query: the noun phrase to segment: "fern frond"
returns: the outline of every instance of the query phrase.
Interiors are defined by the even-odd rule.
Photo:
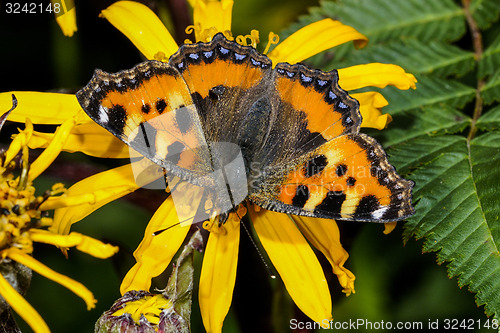
[[[490,110],[484,115],[480,117],[477,123],[478,128],[485,131],[500,130],[500,105]]]
[[[492,76],[489,81],[487,81],[483,88],[481,90],[481,95],[485,104],[490,104],[496,101],[500,101],[500,69],[498,69]]]
[[[455,46],[440,42],[433,41],[425,43],[412,38],[405,41],[393,41],[382,44],[374,45],[361,50],[350,53],[349,56],[342,61],[333,63],[330,66],[334,68],[351,66],[356,64],[372,62],[382,62],[398,64],[406,70],[414,74],[432,74],[436,76],[444,77],[449,75],[462,76],[471,71],[475,67],[474,56],[472,52],[465,51]]]
[[[471,10],[474,20],[478,23],[479,28],[484,29],[488,28],[493,22],[497,21],[500,15],[500,3],[496,0],[471,0]]]
[[[410,110],[419,109],[423,107],[435,105],[441,105],[458,108],[463,106],[474,98],[475,94],[475,89],[456,81],[426,76],[417,75],[417,89],[409,91],[403,91],[390,87],[383,90],[384,95],[391,103],[383,110],[391,114],[397,114],[405,110]]]
[[[390,147],[400,143],[413,140],[421,137],[436,136],[447,134],[456,133],[462,131],[470,125],[471,119],[456,109],[443,105],[435,105],[402,112],[393,116],[393,120],[388,126],[388,130],[382,131],[377,131],[371,134],[386,145],[385,146]]]
[[[323,13],[331,17],[340,20],[344,23],[353,26],[367,36],[372,43],[406,37],[413,37],[425,41],[436,40],[447,41],[459,39],[465,32],[465,21],[462,9],[450,0],[440,0],[432,1],[410,0],[401,1],[385,0],[370,1],[354,0],[347,2],[322,2]],[[447,28],[443,29],[444,24]]]
[[[478,64],[479,66],[479,70],[478,74],[479,78],[483,78],[488,75],[493,73],[500,68],[500,34],[485,51],[482,56]]]

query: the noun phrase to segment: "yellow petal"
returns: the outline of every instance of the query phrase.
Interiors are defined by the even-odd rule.
[[[396,222],[392,222],[386,223],[384,225],[384,229],[383,233],[387,235],[393,231],[397,225],[397,220]]]
[[[11,259],[28,267],[45,277],[65,287],[70,290],[81,298],[86,302],[88,310],[94,308],[96,301],[92,293],[82,284],[66,276],[56,272],[39,262],[29,255],[16,248],[10,248],[2,251],[2,255],[11,258]]]
[[[57,233],[64,234],[68,234],[72,224],[79,221],[97,209],[114,200],[134,191],[144,185],[157,179],[140,178],[145,183],[137,183],[134,177],[131,164],[128,164],[123,166],[102,172],[84,179],[70,187],[63,196],[68,198],[74,196],[80,199],[82,195],[87,195],[89,201],[81,205],[57,209],[54,214],[54,221],[51,230]]]
[[[196,38],[197,41],[202,41],[206,42],[208,41],[205,35],[206,31],[223,32],[231,32],[231,24],[232,14],[233,0],[223,0],[219,1],[207,0],[197,0],[194,6],[193,16],[195,28]]]
[[[56,17],[56,22],[60,27],[64,35],[70,37],[77,31],[76,18],[76,12],[74,2],[73,0],[61,0],[60,2],[56,0],[52,0],[51,2],[53,6],[56,3],[60,4],[61,6],[59,13],[55,13]]]
[[[68,207],[81,205],[91,203],[95,201],[94,195],[90,193],[87,194],[75,195],[68,197],[66,196],[50,197],[41,204],[40,209],[41,211],[45,211]]]
[[[94,119],[93,121],[81,107],[74,117],[75,119],[76,124],[80,124],[91,123],[95,124]]]
[[[28,117],[25,124],[25,129],[15,136],[5,154],[5,159],[3,162],[4,166],[7,166],[14,157],[16,157],[20,150],[24,148],[25,149],[27,143],[30,139],[33,133],[33,124]]]
[[[410,88],[415,89],[417,80],[413,75],[404,71],[404,69],[399,66],[393,64],[371,63],[369,64],[352,66],[338,70],[339,80],[339,84],[343,89],[348,91],[364,87],[371,86],[382,88],[391,85],[402,90],[406,90]]]
[[[156,14],[146,6],[140,3],[132,1],[118,1],[111,5],[101,12],[101,15],[126,36],[143,54],[149,60],[155,59],[155,55],[160,52],[167,58],[178,50],[178,46],[173,38]]]
[[[30,166],[28,177],[29,180],[33,180],[37,178],[46,168],[52,164],[61,151],[69,135],[72,128],[75,124],[73,118],[68,118],[70,119],[65,120],[63,124],[59,126],[54,135],[53,140],[49,143],[47,147],[39,156]]]
[[[0,93],[0,110],[6,110],[10,109],[12,103],[12,99],[11,95],[14,94],[18,100],[18,107],[9,115],[8,120],[16,122],[25,122],[26,118],[30,118],[34,124],[61,124],[67,119],[72,117],[79,112],[81,108],[74,94],[68,94],[15,91],[14,92]]]
[[[4,277],[0,273],[0,295],[9,305],[31,328],[35,333],[51,333],[46,323],[34,308],[14,289]]]
[[[151,279],[159,275],[164,271],[179,248],[182,244],[191,226],[179,224],[179,220],[175,209],[172,197],[168,197],[157,210],[149,222],[143,239],[134,253],[137,262],[129,271],[123,280],[120,289],[122,294],[131,290],[149,290],[151,283]],[[154,233],[165,229],[168,229],[156,235]]]
[[[212,231],[209,236],[204,255],[200,279],[199,292],[199,301],[201,314],[206,331],[210,333],[217,333],[221,332],[223,321],[228,312],[231,303],[236,276],[240,231],[240,221],[229,220],[217,231]]]
[[[321,266],[313,251],[295,224],[287,215],[262,209],[256,213],[251,206],[249,212],[256,231],[262,244],[274,266],[280,275],[288,292],[296,304],[308,317],[317,322],[332,319],[332,309],[330,292]]]
[[[354,283],[355,275],[345,268],[344,269],[344,264],[348,257],[348,253],[342,246],[340,242],[340,234],[339,229],[335,220],[296,216],[293,216],[293,219],[303,234],[309,241],[314,246],[323,253],[330,263],[332,267],[334,274],[336,274],[339,282],[343,288],[343,292],[347,294],[347,296],[354,292]]]
[[[345,43],[349,41],[354,41],[355,45],[362,48],[367,42],[367,38],[350,26],[344,25],[341,22],[330,19],[323,19],[323,20],[310,24],[298,30],[276,46],[268,55],[274,64],[281,62],[287,62],[293,64],[304,60],[314,55],[338,45]]]
[[[90,156],[105,158],[120,158],[139,157],[138,153],[130,156],[131,149],[128,146],[106,130],[95,123],[84,123],[73,126],[71,132],[61,150],[68,152],[82,152]],[[33,149],[40,148],[46,148],[54,137],[54,133],[44,133],[35,131],[29,143],[29,147]]]
[[[57,234],[41,229],[29,229],[30,239],[36,242],[40,242],[57,246],[63,248],[75,247],[80,251],[102,259],[108,258],[118,252],[119,247],[104,243],[98,240],[73,231],[68,235],[63,235]]]
[[[362,120],[361,127],[365,127],[374,128],[381,130],[387,127],[388,123],[392,121],[392,117],[388,114],[382,114],[380,109],[388,104],[387,100],[383,96],[383,95],[377,92],[365,92],[363,93],[359,93],[351,94],[351,97],[357,99],[360,104],[360,111],[362,116]]]

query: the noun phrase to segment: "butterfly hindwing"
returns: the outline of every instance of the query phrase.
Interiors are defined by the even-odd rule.
[[[411,197],[412,183],[399,177],[388,161],[383,149],[373,138],[359,133],[361,118],[359,110],[359,103],[338,86],[337,71],[325,72],[310,69],[300,64],[292,65],[281,63],[275,67],[274,81],[277,97],[272,100],[278,101],[273,111],[278,120],[271,127],[267,142],[262,148],[262,154],[257,157],[257,161],[267,161],[254,178],[252,184],[257,184],[250,191],[250,200],[264,208],[292,214],[349,220],[384,222],[402,219],[412,214]]]
[[[386,156],[381,146],[372,138],[363,134],[348,134],[334,138],[311,152],[294,161],[284,168],[273,168],[265,176],[260,191],[251,195],[249,199],[263,208],[299,215],[348,220],[383,222],[399,220],[409,216],[414,212],[411,203],[411,190],[413,183],[398,176]]]

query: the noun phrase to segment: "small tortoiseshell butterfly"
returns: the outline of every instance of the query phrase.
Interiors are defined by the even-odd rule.
[[[270,59],[253,48],[229,41],[219,32],[210,43],[185,44],[166,63],[155,61],[144,62],[131,69],[112,74],[97,70],[88,85],[75,94],[85,111],[92,119],[131,147],[163,168],[176,177],[209,188],[208,197],[221,215],[246,199],[263,208],[274,211],[298,215],[345,220],[384,222],[401,220],[413,214],[411,199],[412,182],[401,178],[389,162],[383,149],[373,138],[359,132],[361,121],[358,102],[339,87],[337,71],[325,72],[311,69],[301,64],[278,63],[273,69]],[[217,178],[207,176],[221,169],[223,188],[216,186]],[[241,167],[225,168],[236,156],[241,156]],[[229,185],[236,178],[240,188],[235,190]],[[229,196],[217,195],[219,191],[227,191]]]

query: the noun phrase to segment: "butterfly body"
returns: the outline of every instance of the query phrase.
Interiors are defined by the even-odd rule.
[[[210,43],[185,44],[167,63],[149,61],[138,65],[132,69],[114,74],[97,71],[89,84],[77,93],[77,97],[84,110],[92,119],[140,153],[168,171],[171,175],[203,187],[221,213],[233,208],[246,199],[266,209],[292,214],[336,219],[381,222],[401,220],[412,214],[411,191],[413,183],[400,177],[389,163],[382,147],[372,138],[359,132],[361,121],[358,102],[339,87],[337,71],[325,72],[311,69],[301,64],[278,63],[273,69],[270,59],[253,49],[228,40],[218,33]]]

